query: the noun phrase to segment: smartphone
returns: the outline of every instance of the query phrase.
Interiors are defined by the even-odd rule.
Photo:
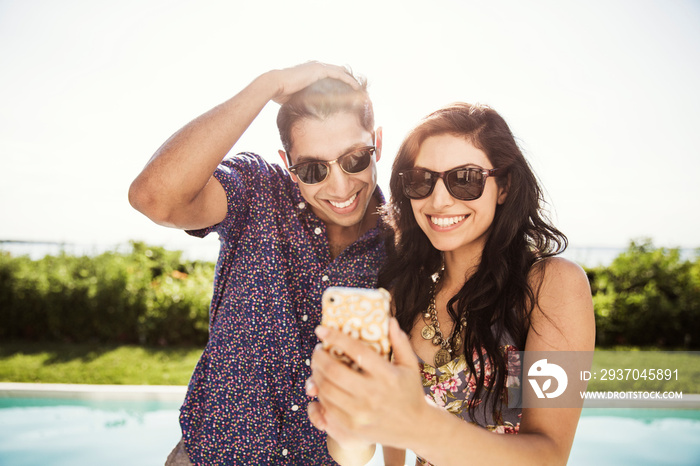
[[[330,287],[322,294],[322,325],[331,328],[337,329],[367,344],[381,355],[389,359],[391,349],[388,337],[390,313],[390,295],[388,291],[382,288],[378,289],[371,289],[344,287]],[[357,370],[360,368],[353,360],[336,348],[328,348],[324,342],[324,347],[335,357]]]

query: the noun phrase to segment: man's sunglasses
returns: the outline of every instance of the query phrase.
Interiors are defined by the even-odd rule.
[[[421,168],[405,170],[399,173],[405,195],[411,199],[424,199],[431,195],[438,179],[442,179],[450,195],[459,200],[474,200],[479,198],[483,192],[486,180],[490,176],[496,177],[502,175],[503,171],[497,168],[491,169],[485,169],[473,167],[459,167],[440,173]]]
[[[376,146],[366,146],[352,151],[343,155],[332,161],[309,161],[296,164],[289,167],[289,171],[298,177],[301,182],[308,185],[312,185],[322,182],[328,177],[332,164],[337,164],[346,174],[356,174],[361,172],[368,168],[371,162],[372,155],[376,150]]]

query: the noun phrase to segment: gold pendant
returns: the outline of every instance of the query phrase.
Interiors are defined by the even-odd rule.
[[[422,328],[421,333],[422,337],[426,340],[430,340],[434,337],[436,332],[435,331],[434,327],[431,325],[426,325]]]
[[[434,357],[435,367],[439,367],[444,365],[451,361],[451,356],[450,354],[446,349],[442,348],[437,351]]]

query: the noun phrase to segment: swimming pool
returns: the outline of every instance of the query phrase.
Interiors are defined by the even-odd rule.
[[[123,465],[162,465],[167,455],[180,438],[178,419],[178,410],[180,403],[156,401],[97,401],[32,398],[0,398],[0,465],[14,466]]]
[[[0,464],[10,466],[56,465],[161,465],[180,436],[178,421],[179,401],[102,401],[37,398],[0,398]],[[614,409],[586,408],[583,412],[568,465],[700,465],[700,410]],[[372,465],[382,464],[378,454]]]
[[[572,449],[569,465],[581,466],[586,465],[700,465],[700,410],[624,409],[584,408]]]

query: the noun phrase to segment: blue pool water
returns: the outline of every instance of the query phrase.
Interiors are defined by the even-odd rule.
[[[583,410],[572,449],[569,464],[577,466],[592,465],[600,466],[607,465],[700,465],[700,410],[621,409],[610,409],[590,408]]]
[[[178,418],[179,403],[135,401],[123,402],[101,402],[45,399],[0,398],[0,465],[6,466],[131,465],[161,465],[180,437]]]
[[[169,452],[179,439],[180,433],[177,421],[179,402],[101,402],[46,399],[0,398],[0,465],[9,466],[51,465],[55,466],[72,465],[162,465]],[[592,409],[583,412],[568,465],[700,465],[700,410]],[[382,464],[377,458],[372,464]]]

